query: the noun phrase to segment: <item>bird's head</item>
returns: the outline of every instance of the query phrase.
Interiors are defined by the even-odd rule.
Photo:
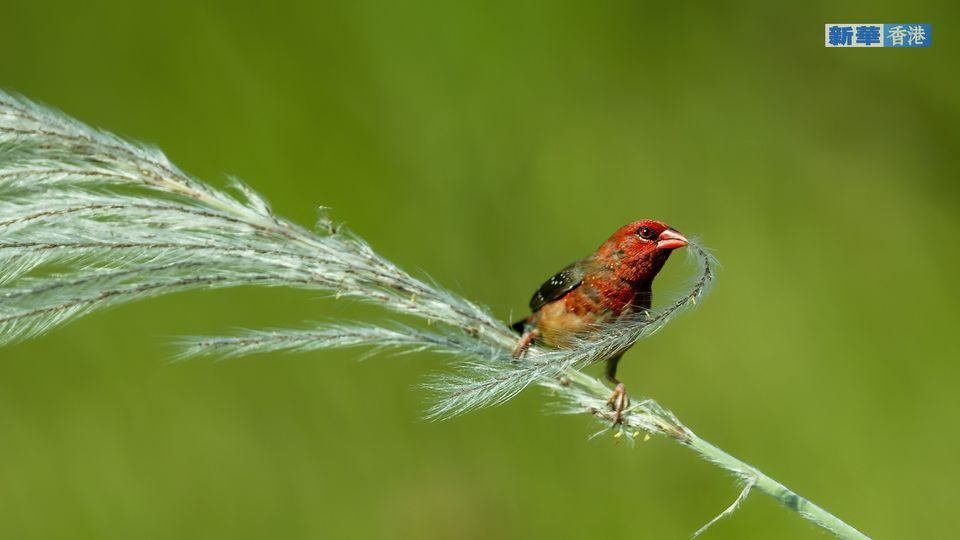
[[[630,223],[616,231],[597,251],[598,261],[613,270],[625,280],[633,282],[651,281],[660,270],[673,250],[687,245],[688,241],[682,234],[659,221],[645,219]]]

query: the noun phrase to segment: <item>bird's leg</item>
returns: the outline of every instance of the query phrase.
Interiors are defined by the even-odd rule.
[[[540,333],[538,329],[534,328],[524,332],[521,336],[517,344],[510,355],[514,358],[521,358],[532,344],[535,339],[539,337]]]
[[[622,412],[629,406],[629,399],[625,389],[625,385],[616,378],[616,374],[618,363],[622,354],[613,357],[607,360],[606,378],[615,385],[614,390],[607,403],[612,409],[614,413],[613,425],[615,426],[622,423]]]

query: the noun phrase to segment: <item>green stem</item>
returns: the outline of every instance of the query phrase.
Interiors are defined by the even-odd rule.
[[[821,507],[799,495],[787,487],[748,464],[732,456],[711,443],[702,439],[686,428],[684,437],[673,437],[680,443],[694,451],[704,459],[748,481],[751,479],[755,482],[753,488],[777,500],[787,508],[795,512],[803,518],[831,532],[838,538],[844,539],[869,540],[867,536]]]
[[[707,461],[733,474],[751,487],[775,499],[801,517],[831,532],[838,538],[846,540],[870,540],[867,536],[816,504],[804,498],[754,467],[736,458],[709,442],[701,438],[683,424],[670,412],[652,401],[647,401],[624,411],[623,423],[633,429],[651,431],[668,436],[685,447],[690,449]],[[580,371],[570,370],[564,374],[564,379],[571,384],[561,386],[583,397],[579,402],[603,403],[611,392],[602,382]],[[591,406],[590,412],[604,422],[612,421],[612,414],[607,408]],[[736,508],[736,503],[731,510]]]

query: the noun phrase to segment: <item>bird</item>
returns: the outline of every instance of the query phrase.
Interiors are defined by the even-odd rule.
[[[570,264],[545,281],[529,301],[530,315],[511,326],[521,336],[511,353],[513,358],[521,358],[534,343],[560,349],[572,347],[577,339],[603,331],[603,324],[626,316],[641,315],[651,309],[654,279],[663,267],[673,250],[687,246],[688,240],[681,233],[662,222],[644,218],[619,228],[592,254]],[[618,363],[628,347],[606,358],[606,378],[615,386],[607,404],[612,410],[614,426],[622,423],[622,413],[629,404],[625,386],[616,376]]]

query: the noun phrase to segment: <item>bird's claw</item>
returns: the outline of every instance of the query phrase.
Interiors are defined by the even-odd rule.
[[[539,331],[535,330],[531,330],[523,333],[521,337],[511,353],[511,357],[515,359],[522,358],[539,335]]]
[[[615,387],[613,392],[606,404],[613,410],[613,427],[622,424],[622,413],[629,405],[629,399],[626,392],[624,384],[618,382]]]

